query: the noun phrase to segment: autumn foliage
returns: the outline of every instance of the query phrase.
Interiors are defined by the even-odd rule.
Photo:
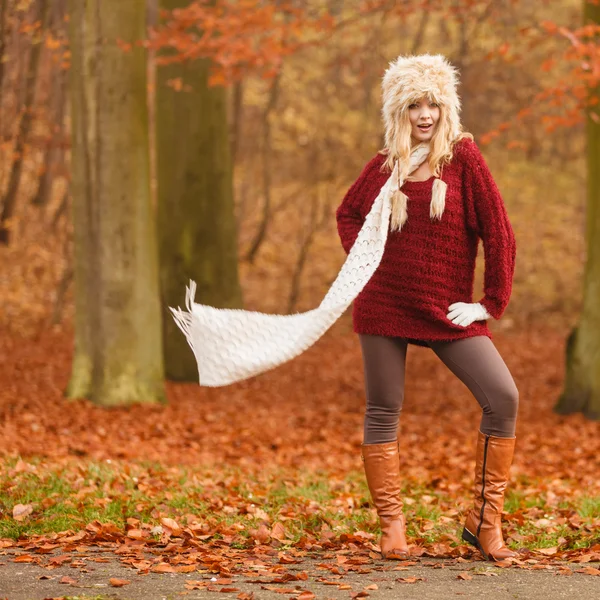
[[[1,390],[0,431],[3,441],[1,526],[4,532],[50,530],[44,536],[17,544],[33,548],[52,543],[67,547],[106,542],[126,553],[132,541],[158,550],[174,544],[182,549],[176,555],[160,554],[160,560],[128,562],[140,570],[173,569],[199,560],[209,552],[219,561],[231,555],[231,546],[256,550],[285,546],[301,550],[363,548],[367,558],[376,543],[376,520],[361,473],[360,456],[364,402],[360,351],[356,340],[342,321],[319,343],[296,360],[262,376],[225,388],[201,388],[192,384],[170,384],[168,407],[104,410],[76,400],[66,410],[62,390],[68,378],[71,349],[69,333],[46,333],[27,347],[14,337],[3,336],[0,349],[10,385]],[[518,442],[505,518],[509,541],[529,546],[537,560],[552,557],[577,561],[597,549],[600,448],[598,425],[577,417],[557,417],[550,410],[561,387],[562,337],[550,331],[497,336],[497,345],[512,371],[520,391]],[[480,410],[468,391],[429,350],[413,347],[409,351],[407,387],[400,432],[402,484],[409,525],[409,540],[414,556],[472,557],[475,553],[458,539],[461,519],[470,502],[474,448]],[[13,505],[29,482],[45,487],[58,476],[64,488],[33,504]],[[62,533],[51,533],[55,505],[73,513],[72,528]],[[104,511],[115,504],[123,508],[106,523],[83,519],[90,506]],[[318,496],[305,490],[324,486]]]
[[[235,189],[240,275],[246,308],[270,313],[314,309],[338,272],[344,256],[335,230],[334,209],[362,166],[380,147],[379,78],[388,61],[399,52],[441,50],[461,64],[465,121],[482,145],[503,193],[517,236],[518,256],[512,301],[502,321],[493,324],[495,341],[520,390],[518,442],[503,527],[510,545],[529,549],[516,566],[541,569],[560,558],[585,571],[587,562],[600,560],[600,432],[596,423],[551,412],[563,386],[565,339],[580,309],[585,227],[582,109],[598,101],[584,92],[597,86],[600,71],[596,27],[578,25],[575,2],[545,8],[517,2],[448,2],[363,0],[350,12],[347,3],[274,3],[245,0],[238,2],[192,2],[188,8],[166,13],[143,41],[159,64],[213,57],[212,84],[231,84],[232,144],[236,151]],[[64,11],[42,24],[32,2],[14,2],[3,26],[6,56],[25,56],[38,38],[44,44],[32,108],[21,105],[27,60],[1,60],[0,183],[5,190],[12,163],[22,158],[24,166],[8,247],[0,247],[0,549],[19,552],[18,562],[81,567],[76,552],[106,548],[139,573],[187,573],[208,568],[215,582],[191,578],[186,589],[228,590],[250,555],[268,564],[269,584],[284,589],[307,576],[286,570],[307,553],[330,553],[338,563],[326,573],[332,579],[370,567],[377,556],[377,519],[368,497],[359,456],[364,406],[364,383],[359,348],[347,314],[320,342],[293,362],[251,380],[219,390],[167,382],[168,406],[103,410],[83,399],[69,402],[62,397],[69,377],[73,339],[73,275],[68,116],[59,92],[70,60]],[[458,561],[479,556],[460,540],[460,523],[469,504],[479,407],[461,383],[428,350],[410,347],[401,433],[402,491],[407,511],[409,542],[415,560],[433,556]],[[16,153],[16,130],[25,110],[32,110],[33,126],[22,152]],[[43,173],[51,177],[44,203],[33,202]],[[184,81],[172,80],[169,85],[185,94]],[[110,580],[111,587],[126,587],[128,579]],[[476,283],[481,288],[482,255]]]

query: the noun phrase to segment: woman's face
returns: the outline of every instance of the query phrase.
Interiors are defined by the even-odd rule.
[[[415,142],[425,142],[430,141],[432,137],[440,117],[440,108],[438,104],[425,97],[411,104],[408,108],[409,117],[411,125],[411,136]]]

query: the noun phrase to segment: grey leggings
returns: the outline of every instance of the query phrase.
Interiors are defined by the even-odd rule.
[[[515,431],[519,394],[511,374],[490,338],[486,336],[477,336],[449,342],[429,342],[429,346],[454,374],[466,385],[477,400],[483,411],[480,427],[482,433],[499,437],[515,437]],[[397,440],[397,432],[404,394],[405,369],[408,340],[402,338],[359,334],[363,358],[367,402],[364,424],[364,444],[375,444],[391,442]]]

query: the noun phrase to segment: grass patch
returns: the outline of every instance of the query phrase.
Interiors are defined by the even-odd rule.
[[[587,519],[596,519],[600,518],[600,497],[585,497],[580,500],[579,504],[578,513],[582,518]]]
[[[279,469],[249,474],[236,468],[212,469],[168,468],[154,464],[123,462],[77,462],[55,465],[33,460],[26,463],[12,459],[0,463],[0,537],[16,539],[33,535],[82,530],[90,522],[112,523],[124,532],[133,518],[149,527],[160,526],[162,517],[173,518],[183,527],[193,523],[215,539],[224,539],[234,548],[250,547],[255,543],[251,532],[265,526],[269,531],[278,522],[285,527],[284,547],[297,543],[303,536],[311,535],[319,539],[327,529],[335,535],[360,531],[372,533],[376,540],[380,532],[379,525],[362,471],[351,471],[345,478],[331,480],[326,473]],[[521,480],[512,485],[505,502],[505,511],[509,514],[522,514],[525,520],[511,520],[509,534],[516,532],[519,544],[534,548],[560,547],[583,548],[594,542],[589,527],[577,531],[560,521],[560,515],[577,513],[586,525],[600,517],[600,497],[562,497],[558,506],[549,506],[543,493],[535,494],[536,481]],[[442,539],[459,539],[462,526],[462,514],[456,508],[468,506],[469,498],[466,492],[444,493],[418,483],[406,481],[402,490],[409,537],[422,543],[432,543]],[[17,504],[30,505],[33,511],[21,521],[13,519],[13,509]],[[556,523],[540,523],[540,519],[555,519]],[[154,539],[160,539],[159,528],[153,535]]]

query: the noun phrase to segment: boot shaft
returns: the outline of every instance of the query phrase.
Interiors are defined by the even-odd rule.
[[[477,446],[474,485],[473,489],[475,502],[473,511],[478,517],[478,528],[498,526],[503,509],[505,492],[513,457],[516,438],[500,438],[479,432]]]
[[[383,444],[370,444],[361,446],[361,455],[364,462],[365,473],[372,500],[382,523],[402,517],[403,508],[400,493],[399,445],[396,441]]]

